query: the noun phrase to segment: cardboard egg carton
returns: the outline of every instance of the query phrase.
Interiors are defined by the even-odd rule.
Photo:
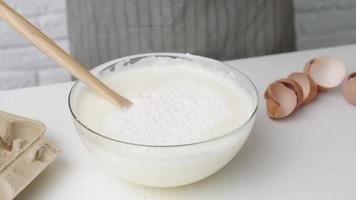
[[[41,122],[34,120],[14,115],[0,111],[0,200],[5,200],[12,199],[37,177],[56,157],[60,152],[58,147],[44,135],[46,128]]]

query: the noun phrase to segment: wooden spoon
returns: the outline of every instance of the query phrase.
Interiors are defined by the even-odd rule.
[[[131,101],[118,94],[109,88],[94,76],[84,67],[75,60],[54,42],[43,33],[35,27],[22,16],[15,11],[10,7],[2,0],[0,0],[0,17],[16,31],[22,35],[34,45],[51,58],[60,66],[69,71],[72,75],[86,84],[94,91],[100,96],[115,105],[120,107],[129,106],[133,105]]]

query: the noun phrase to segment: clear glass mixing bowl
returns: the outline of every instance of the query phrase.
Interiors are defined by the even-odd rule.
[[[255,120],[258,98],[257,91],[254,85],[245,74],[221,62],[208,58],[186,54],[166,53],[153,53],[151,54],[142,54],[116,59],[103,64],[93,69],[92,72],[99,79],[111,73],[120,73],[120,70],[134,67],[142,59],[164,57],[174,59],[183,59],[191,62],[203,64],[207,69],[216,71],[218,73],[223,73],[225,77],[231,79],[237,84],[243,87],[251,97],[254,107],[247,121],[242,125],[230,132],[225,133],[218,137],[204,141],[188,144],[161,146],[157,146],[141,144],[135,144],[110,138],[100,133],[94,131],[89,127],[78,120],[77,110],[78,100],[83,93],[88,89],[82,82],[78,81],[71,88],[68,101],[75,127],[81,139],[91,153],[107,170],[111,174],[119,177],[127,181],[147,186],[160,187],[172,187],[186,185],[203,179],[214,173],[223,167],[233,158],[243,145],[249,135]]]

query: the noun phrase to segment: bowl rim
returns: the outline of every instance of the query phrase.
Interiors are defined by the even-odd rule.
[[[242,75],[252,87],[254,91],[256,98],[254,108],[249,117],[246,121],[239,126],[228,132],[218,136],[209,139],[196,142],[179,144],[165,145],[156,145],[144,144],[129,142],[112,138],[99,133],[95,131],[88,127],[78,119],[73,110],[71,104],[71,97],[74,91],[78,86],[81,81],[79,80],[75,81],[69,92],[67,101],[69,109],[73,119],[83,127],[91,133],[102,138],[115,142],[124,144],[129,145],[154,148],[155,147],[163,148],[172,147],[179,147],[196,145],[206,143],[226,137],[232,135],[240,129],[246,126],[255,116],[259,106],[258,107],[259,97],[257,88],[250,78],[244,73],[235,67],[231,66],[231,65],[214,59],[188,53],[181,53],[159,52],[153,52],[155,53],[150,53],[136,54],[128,56],[117,58],[104,63],[97,66],[90,70],[91,72],[95,76],[102,71],[114,64],[124,60],[127,60],[138,57],[159,56],[170,56],[174,57],[183,58],[189,57],[207,61],[212,62],[218,63],[230,68],[231,71],[235,71]]]

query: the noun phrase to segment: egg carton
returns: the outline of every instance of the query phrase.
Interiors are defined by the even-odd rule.
[[[45,133],[46,129],[45,125],[38,121],[14,115],[0,111],[0,200],[5,200],[12,199],[17,195],[39,175],[57,156],[61,152],[57,145],[47,138],[44,133]]]

